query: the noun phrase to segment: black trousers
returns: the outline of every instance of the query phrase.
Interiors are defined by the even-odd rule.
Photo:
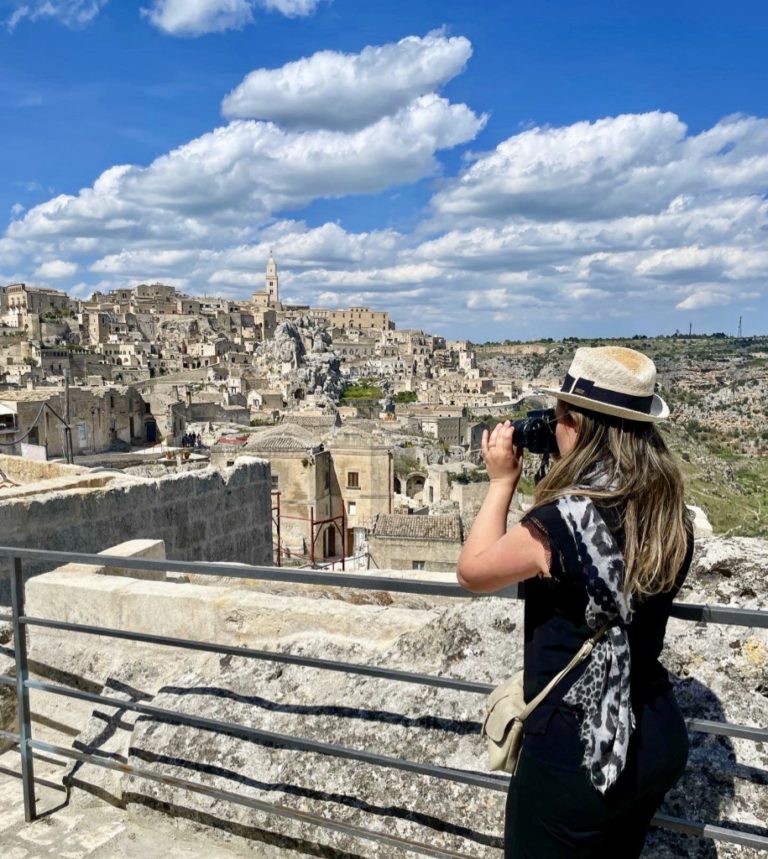
[[[665,794],[676,782],[684,770],[688,752],[688,737],[684,722],[670,689],[634,707],[637,725],[630,742],[627,765],[615,785],[604,795],[593,788],[586,770],[582,765],[583,747],[579,738],[577,715],[565,705],[552,706],[542,705],[529,716],[517,773],[511,783],[506,805],[505,859],[634,859],[640,855],[650,822]]]

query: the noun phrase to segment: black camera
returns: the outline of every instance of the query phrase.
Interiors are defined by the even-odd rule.
[[[555,454],[559,453],[555,432],[556,417],[554,409],[538,409],[529,411],[525,419],[513,421],[512,425],[514,429],[513,440],[514,445],[528,449],[533,454]]]

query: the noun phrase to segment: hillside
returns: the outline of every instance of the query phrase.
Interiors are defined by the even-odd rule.
[[[717,533],[741,536],[768,536],[768,337],[732,338],[717,334],[710,336],[637,337],[622,339],[543,341],[537,344],[495,343],[477,345],[478,364],[491,375],[517,378],[524,388],[561,379],[577,346],[621,345],[641,350],[657,363],[659,390],[672,409],[672,418],[661,430],[678,457],[687,481],[689,502],[703,507]]]

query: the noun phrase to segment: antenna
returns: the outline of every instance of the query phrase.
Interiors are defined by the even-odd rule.
[[[742,336],[742,316],[739,317],[738,330],[738,337],[741,338]]]
[[[693,322],[689,323],[689,338],[692,334],[692,323]]]

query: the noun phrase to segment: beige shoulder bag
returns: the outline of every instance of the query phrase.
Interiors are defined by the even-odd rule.
[[[522,669],[491,692],[485,706],[486,714],[481,731],[488,741],[489,769],[505,771],[513,775],[515,774],[522,744],[524,721],[530,714],[547,696],[551,691],[570,671],[589,657],[595,645],[607,629],[607,623],[598,632],[586,641],[565,668],[560,671],[530,703],[525,703],[523,689],[523,673]]]

